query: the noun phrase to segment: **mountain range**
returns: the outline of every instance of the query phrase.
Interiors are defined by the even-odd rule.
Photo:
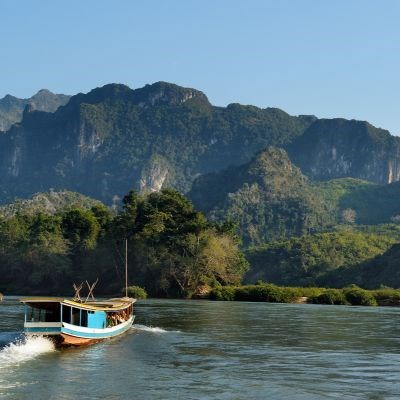
[[[300,167],[304,174],[314,180],[353,177],[384,184],[399,180],[400,139],[365,122],[338,119],[320,120],[313,116],[291,116],[279,109],[231,104],[226,107],[213,106],[202,92],[163,82],[159,82],[136,90],[120,84],[112,84],[73,96],[53,113],[26,107],[21,120],[0,136],[0,182],[3,203],[16,197],[26,197],[40,191],[66,189],[80,192],[110,204],[132,188],[151,191],[166,187],[174,187],[185,193],[191,189],[192,182],[200,175],[247,163],[258,153],[270,145],[285,148],[294,164]]]

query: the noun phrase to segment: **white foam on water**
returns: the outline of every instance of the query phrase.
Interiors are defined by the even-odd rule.
[[[156,333],[167,333],[168,331],[158,327],[151,327],[139,324],[134,324],[132,327],[137,330],[149,332]]]
[[[30,360],[36,357],[41,354],[55,351],[55,346],[53,342],[49,339],[42,336],[29,336],[9,344],[0,350],[0,369],[9,367],[9,366]]]

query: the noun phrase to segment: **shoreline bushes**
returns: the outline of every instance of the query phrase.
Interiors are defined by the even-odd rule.
[[[127,289],[128,296],[132,297],[136,299],[146,299],[148,295],[145,289],[139,286],[136,286],[132,285],[134,286],[128,286]]]
[[[287,303],[306,302],[310,304],[344,305],[365,306],[400,306],[400,289],[385,288],[376,290],[367,290],[354,285],[340,289],[313,287],[291,287],[279,286],[268,283],[259,283],[261,284],[238,286],[223,286],[214,288],[210,291],[209,300],[226,301],[245,301],[262,302]]]

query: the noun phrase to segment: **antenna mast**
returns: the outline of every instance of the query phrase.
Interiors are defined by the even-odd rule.
[[[128,297],[128,240],[126,237],[125,244],[125,297]]]

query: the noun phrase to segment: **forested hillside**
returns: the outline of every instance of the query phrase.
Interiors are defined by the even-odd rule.
[[[252,267],[246,277],[246,281],[253,282],[260,280],[291,286],[316,286],[321,285],[341,287],[354,283],[364,286],[368,283],[366,265],[370,265],[370,260],[387,252],[397,241],[392,235],[379,235],[347,229],[339,231],[292,238],[282,241],[273,242],[263,246],[251,249],[247,253],[247,257]],[[369,267],[369,279],[374,281],[372,287],[393,284],[397,287],[400,286],[399,273],[389,279],[381,275],[379,262],[374,262],[375,269],[373,273]]]
[[[284,150],[272,147],[268,148],[256,156],[251,162],[239,167],[232,167],[219,173],[205,175],[197,179],[188,195],[193,201],[195,205],[205,211],[212,219],[221,220],[227,218],[238,223],[239,233],[245,244],[259,244],[280,238],[300,235],[313,230],[319,230],[328,225],[332,225],[335,221],[326,209],[323,199],[320,194],[298,168],[292,164]]]
[[[180,297],[193,295],[204,288],[224,284],[239,284],[248,265],[238,246],[239,242],[229,224],[218,225],[209,223],[202,213],[195,210],[190,202],[176,191],[165,190],[142,197],[131,191],[124,197],[122,209],[117,214],[102,205],[95,205],[90,209],[75,208],[58,212],[52,215],[39,212],[34,214],[18,213],[14,216],[0,219],[0,291],[8,293],[51,294],[71,294],[73,282],[100,279],[97,292],[120,294],[124,285],[123,272],[124,261],[123,257],[124,239],[128,238],[129,252],[129,283],[143,285],[151,295]]]

